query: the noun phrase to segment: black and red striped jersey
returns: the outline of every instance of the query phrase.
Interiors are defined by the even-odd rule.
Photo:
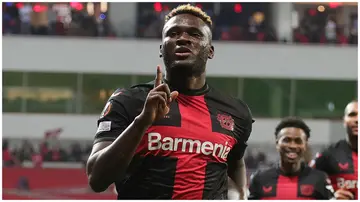
[[[260,170],[256,172],[250,177],[249,193],[249,200],[321,200],[321,199],[326,200],[334,198],[334,192],[329,179],[325,173],[321,171],[311,168],[304,164],[302,164],[301,170],[298,174],[294,175],[287,175],[280,169],[279,164],[266,169]]]
[[[353,151],[349,145],[346,140],[341,140],[331,145],[320,153],[317,153],[315,159],[310,163],[311,167],[318,169],[327,173],[335,190],[342,188],[348,190],[353,193],[356,199],[358,199],[358,155],[357,151]]]
[[[223,94],[206,84],[201,90],[180,92],[178,98],[170,104],[170,112],[162,119],[153,123],[146,131],[127,170],[126,176],[122,179],[115,182],[118,195],[118,199],[227,199],[227,174],[228,162],[242,159],[252,128],[253,119],[248,106],[243,102]],[[98,130],[95,137],[95,142],[115,140],[142,111],[148,93],[153,87],[154,81],[129,88],[115,91],[106,105],[98,122]]]

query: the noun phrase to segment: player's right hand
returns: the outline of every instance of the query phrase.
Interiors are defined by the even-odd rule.
[[[176,99],[179,93],[176,91],[170,92],[169,86],[167,84],[163,83],[162,82],[162,73],[160,69],[160,66],[157,66],[157,71],[155,81],[154,88],[149,92],[145,102],[144,107],[140,115],[139,116],[140,121],[148,126],[149,126],[155,121],[164,118],[164,117],[170,110],[169,106],[172,101]]]
[[[354,195],[349,191],[344,189],[340,189],[336,191],[334,195],[335,195],[336,200],[350,200],[354,199]]]

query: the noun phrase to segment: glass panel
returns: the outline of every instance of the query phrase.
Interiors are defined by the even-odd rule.
[[[9,91],[8,87],[17,87],[22,86],[22,81],[23,73],[21,72],[3,72],[3,112],[21,112],[21,107],[22,99],[21,95],[15,94],[10,91]]]
[[[116,89],[121,88],[127,88],[131,86],[131,81],[132,75],[124,75],[102,74],[83,74],[83,105],[82,107],[83,113],[100,114],[105,105],[106,102],[111,95]]]
[[[357,81],[342,81],[320,80],[297,80],[296,85],[296,115],[303,117],[314,118],[322,118],[339,117],[343,116],[344,109],[348,102],[356,98],[357,94]]]
[[[281,117],[288,116],[289,112],[290,80],[280,79],[248,79],[244,78],[244,100],[250,108],[255,118],[260,117]]]
[[[77,74],[71,73],[51,73],[29,72],[28,75],[28,87],[20,89],[15,89],[21,92],[26,92],[24,96],[27,102],[27,112],[46,113],[75,113],[76,94],[77,88]]]
[[[207,79],[207,83],[216,89],[221,91],[234,97],[237,97],[238,91],[238,80],[237,78],[223,77],[208,77]]]
[[[136,76],[136,80],[138,84],[143,83],[148,83],[154,80],[155,79],[155,75],[139,75],[141,76]]]

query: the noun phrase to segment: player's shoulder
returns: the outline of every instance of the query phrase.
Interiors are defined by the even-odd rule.
[[[331,144],[327,147],[322,150],[321,155],[326,155],[328,156],[334,154],[335,152],[342,151],[346,150],[346,149],[348,146],[346,140],[341,140]]]
[[[114,100],[119,102],[122,103],[130,102],[130,103],[136,100],[142,101],[146,101],[145,100],[149,91],[153,88],[154,82],[155,81],[153,81],[146,83],[142,83],[134,85],[130,87],[124,88],[120,88],[116,89],[110,97],[109,100]]]
[[[220,105],[230,112],[234,113],[232,114],[237,114],[246,119],[248,119],[254,122],[252,114],[250,109],[246,102],[238,98],[236,98],[215,88],[209,85],[210,89],[207,95],[218,105]]]
[[[272,176],[277,175],[277,168],[274,164],[273,166],[270,166],[265,168],[261,168],[255,171],[252,175],[253,178],[259,179],[262,180],[260,179],[265,179],[265,180]]]

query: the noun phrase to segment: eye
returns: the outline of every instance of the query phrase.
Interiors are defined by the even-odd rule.
[[[178,32],[174,31],[173,31],[168,34],[170,37],[174,37],[178,35]]]
[[[202,35],[197,32],[193,32],[192,34],[191,32],[191,36],[198,38],[201,38]]]
[[[301,138],[297,138],[296,140],[295,138],[295,143],[298,144],[303,144],[303,142]]]

